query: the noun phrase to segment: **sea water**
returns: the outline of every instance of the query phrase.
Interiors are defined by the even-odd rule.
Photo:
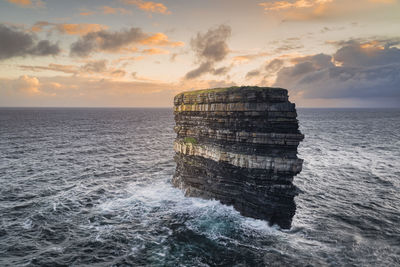
[[[400,264],[400,109],[298,109],[300,130],[306,135],[299,148],[299,157],[304,159],[303,171],[293,180],[302,192],[296,199],[297,209],[291,230],[282,230],[275,226],[270,227],[267,222],[244,217],[232,208],[216,201],[185,197],[181,191],[173,187],[170,182],[175,170],[173,143],[175,137],[173,113],[171,109],[114,109],[2,108],[0,112],[0,266],[261,266],[303,266],[307,265],[324,266],[394,266]]]

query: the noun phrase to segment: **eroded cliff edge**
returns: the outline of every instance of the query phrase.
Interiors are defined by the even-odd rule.
[[[184,190],[187,196],[200,197],[208,199],[216,199],[227,205],[232,205],[245,216],[267,220],[272,224],[276,223],[283,228],[289,228],[296,209],[294,198],[298,192],[293,183],[293,177],[301,171],[303,161],[297,157],[297,147],[304,137],[299,131],[295,104],[289,102],[287,90],[279,88],[257,87],[232,87],[185,92],[177,95],[174,100],[175,130],[177,137],[174,144],[176,167],[176,171],[172,181],[175,186]]]

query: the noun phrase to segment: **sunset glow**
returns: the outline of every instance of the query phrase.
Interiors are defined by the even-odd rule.
[[[400,102],[400,2],[396,0],[326,0],[252,1],[228,0],[182,1],[166,0],[161,2],[138,0],[92,1],[0,0],[0,106],[135,107],[171,107],[174,95],[185,90],[241,85],[275,86],[287,88],[291,99],[300,107],[398,107]]]

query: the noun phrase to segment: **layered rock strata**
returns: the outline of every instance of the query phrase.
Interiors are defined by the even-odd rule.
[[[233,87],[185,92],[177,95],[174,100],[175,130],[177,137],[174,143],[176,171],[172,181],[175,186],[185,190],[185,195],[210,199],[216,199],[227,205],[232,205],[245,216],[266,220],[283,228],[289,228],[296,209],[294,198],[297,194],[297,190],[293,183],[293,177],[301,171],[303,161],[297,157],[297,147],[304,137],[299,131],[295,104],[289,102],[287,90],[279,88],[255,87]]]

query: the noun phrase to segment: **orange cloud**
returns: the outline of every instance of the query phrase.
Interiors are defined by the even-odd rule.
[[[142,40],[141,41],[140,43],[144,45],[149,45],[166,46],[175,47],[184,46],[184,43],[179,41],[177,42],[172,42],[168,40],[168,36],[162,33],[157,33],[153,35],[146,38]]]
[[[99,13],[107,15],[123,14],[122,15],[130,14],[133,13],[129,10],[124,8],[116,8],[109,6],[102,6],[97,8],[97,11],[92,11],[83,9],[79,14],[79,15],[84,16],[90,16]]]
[[[64,86],[61,84],[56,82],[53,82],[49,83],[50,86],[55,89],[60,89]]]
[[[241,63],[246,63],[250,61],[270,55],[270,53],[265,52],[263,53],[251,54],[236,56],[233,59],[234,62]]]
[[[8,1],[10,3],[17,5],[21,7],[44,7],[45,4],[40,0],[32,0],[34,1],[28,0],[5,0]]]
[[[35,77],[31,77],[26,75],[22,75],[24,76],[21,76],[14,82],[13,87],[16,90],[22,93],[30,95],[35,95],[40,94],[40,92],[39,88],[40,84],[39,80]]]
[[[142,60],[146,57],[143,56],[131,57],[127,56],[129,57],[121,57],[112,61],[112,65],[113,64],[115,65],[125,61],[137,61]]]
[[[95,32],[108,29],[108,26],[107,26],[100,24],[89,24],[85,23],[79,24],[60,24],[52,23],[45,21],[40,21],[36,23],[31,27],[31,31],[35,32],[39,32],[43,31],[45,27],[50,27],[48,31],[53,31],[55,30],[59,32],[64,34],[75,35],[85,35],[91,32]]]
[[[86,16],[90,16],[95,14],[97,12],[91,11],[82,11],[84,12],[80,12],[79,15]]]
[[[116,107],[127,106],[136,107],[150,107],[171,106],[176,93],[185,89],[178,84],[167,83],[158,81],[123,81],[115,80],[114,77],[84,77],[80,76],[74,78],[58,76],[52,77],[37,77],[24,75],[16,79],[0,78],[0,106],[26,106],[30,107],[35,106],[69,106]],[[116,70],[113,76],[121,76],[124,72]]]
[[[397,0],[369,0],[369,2],[376,3],[388,4],[392,4],[396,3]]]
[[[136,6],[140,9],[148,12],[166,14],[171,14],[171,13],[164,4],[150,1],[136,0],[121,0],[126,4],[134,5]]]
[[[165,54],[169,54],[169,51],[167,50],[155,48],[151,48],[149,49],[145,49],[141,52],[144,54],[148,55]]]
[[[8,2],[22,6],[27,6],[32,5],[32,2],[29,0],[7,0]]]
[[[263,7],[265,12],[272,15],[283,17],[284,20],[310,20],[324,18],[331,18],[347,16],[351,16],[357,13],[364,13],[369,10],[376,12],[376,8],[382,5],[394,4],[398,2],[397,0],[354,0],[350,1],[346,0],[297,0],[293,2],[284,1],[266,2],[258,4]]]
[[[100,9],[102,10],[103,14],[118,14],[116,13],[125,14],[130,14],[131,12],[132,11],[122,8],[115,8],[108,6],[102,6]]]
[[[307,8],[314,7],[316,6],[325,4],[334,1],[332,0],[297,0],[299,1],[292,2],[282,1],[270,2],[260,3],[259,5],[264,7],[264,10],[269,11],[276,11],[288,9],[293,8]]]
[[[88,24],[84,23],[82,24],[58,24],[56,27],[59,32],[64,33],[71,35],[85,35],[91,32],[96,32],[102,30],[108,29],[108,26],[103,25],[99,24]]]
[[[36,22],[31,28],[31,31],[36,32],[40,32],[42,31],[44,27],[51,25],[53,24],[45,21],[38,21],[40,22]]]
[[[363,49],[367,49],[366,50],[370,49],[377,50],[384,50],[385,48],[383,44],[381,42],[377,41],[371,41],[369,42],[363,43],[359,46]]]

